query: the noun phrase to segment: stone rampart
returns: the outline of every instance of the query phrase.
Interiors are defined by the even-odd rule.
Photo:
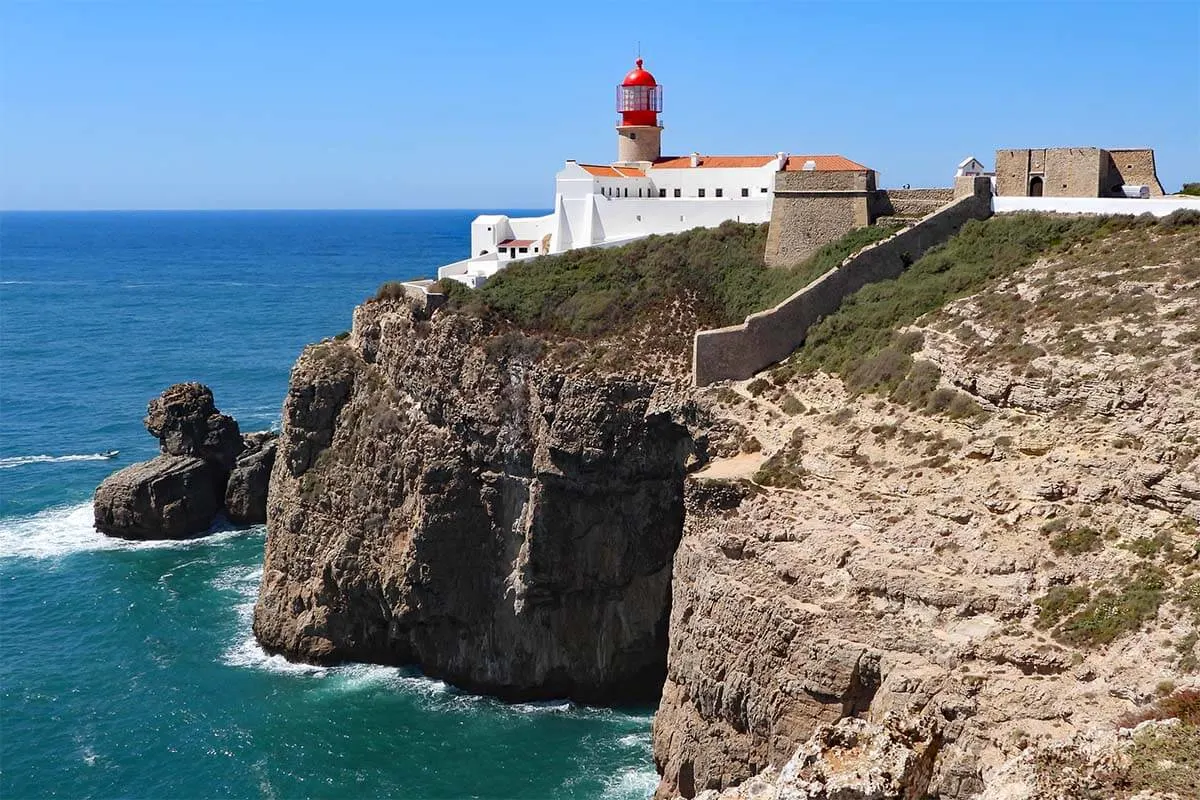
[[[774,194],[764,262],[769,266],[789,266],[800,262],[823,245],[840,237],[854,228],[870,224],[875,216],[871,212],[875,191],[875,176],[872,171],[786,171],[776,173]]]
[[[809,328],[822,318],[836,310],[845,298],[869,283],[896,277],[930,248],[945,241],[971,219],[985,219],[991,215],[991,185],[988,177],[975,178],[974,192],[951,203],[923,219],[916,225],[862,250],[771,309],[751,315],[742,324],[719,329],[700,331],[695,334],[693,352],[693,382],[699,387],[721,380],[739,380],[748,378],[764,368],[785,358],[802,343]]]
[[[919,188],[917,189],[883,189],[876,192],[873,204],[873,216],[926,216],[954,200],[954,188]]]

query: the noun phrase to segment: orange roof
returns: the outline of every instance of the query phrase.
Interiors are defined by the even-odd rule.
[[[498,248],[521,247],[527,247],[535,243],[535,240],[529,239],[530,240],[516,239],[507,239],[498,243]]]
[[[699,157],[699,168],[751,168],[764,166],[774,159],[775,155],[749,156],[703,156]],[[691,156],[669,156],[660,158],[653,163],[652,169],[660,169],[691,168]]]
[[[839,155],[790,155],[783,170],[788,171],[802,171],[805,163],[810,160],[815,162],[815,171],[864,171],[870,168]]]
[[[580,164],[578,165],[590,174],[597,177],[638,178],[645,177],[645,173],[641,169],[630,167],[620,167]]]

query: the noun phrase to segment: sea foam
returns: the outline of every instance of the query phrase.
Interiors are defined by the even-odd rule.
[[[95,530],[92,503],[83,503],[78,505],[54,507],[29,515],[0,519],[0,558],[57,558],[83,552],[109,550],[129,550],[159,548],[188,548],[209,546],[262,529],[223,529],[202,537],[182,540],[154,540],[150,541],[128,540],[108,536]]]
[[[95,453],[91,454],[71,454],[54,456],[46,454],[8,457],[0,458],[0,469],[10,469],[35,464],[110,460],[112,456],[102,453]]]

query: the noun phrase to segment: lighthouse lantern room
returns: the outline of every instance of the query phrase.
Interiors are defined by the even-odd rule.
[[[638,58],[634,69],[629,72],[617,88],[616,109],[620,116],[617,127],[618,137],[618,163],[654,162],[661,157],[661,133],[663,129],[657,116],[662,111],[662,87],[657,83],[652,74],[644,69],[642,59]]]

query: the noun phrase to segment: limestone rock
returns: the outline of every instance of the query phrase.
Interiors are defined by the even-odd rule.
[[[694,448],[677,404],[680,388],[655,379],[578,375],[538,363],[519,339],[488,331],[480,320],[440,312],[429,319],[402,302],[382,301],[357,308],[351,339],[308,347],[292,371],[270,489],[264,575],[254,617],[254,633],[266,649],[296,659],[325,663],[346,660],[418,664],[428,674],[509,699],[553,696],[605,701],[655,697],[665,669],[671,560],[682,529],[684,469]]]
[[[697,795],[697,800],[914,800],[925,796],[940,740],[929,731],[922,733],[900,731],[894,727],[874,724],[855,718],[845,718],[833,725],[820,726],[781,769],[769,768],[740,785],[721,792],[708,790]]]
[[[173,384],[159,396],[150,401],[144,423],[148,431],[160,441],[161,452],[166,455],[188,455],[200,457],[227,473],[231,470],[243,445],[237,422],[231,417],[216,411],[212,391],[201,383]]]
[[[219,475],[208,462],[193,456],[161,455],[153,459],[129,466],[105,479],[95,493],[94,502],[95,525],[98,530],[109,535],[133,539],[176,539],[189,537],[205,532],[210,526],[221,509]]]
[[[270,475],[275,461],[277,445],[277,434],[268,432],[247,434],[244,438],[244,449],[238,457],[230,474],[224,496],[225,513],[230,522],[241,525],[259,524],[266,522],[267,499]]]

